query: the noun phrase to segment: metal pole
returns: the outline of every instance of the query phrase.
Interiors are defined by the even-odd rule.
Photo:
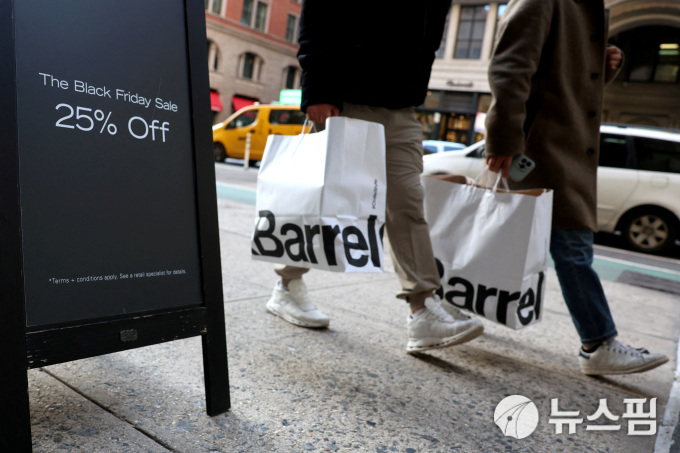
[[[249,167],[249,162],[251,142],[251,136],[254,131],[251,131],[247,134],[246,139],[245,147],[244,162],[244,170],[247,170]]]

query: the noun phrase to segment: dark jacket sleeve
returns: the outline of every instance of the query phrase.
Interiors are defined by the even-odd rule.
[[[525,146],[525,133],[524,128],[527,117],[527,103],[532,91],[532,78],[539,69],[544,45],[550,33],[553,10],[553,0],[518,0],[509,4],[500,22],[497,39],[488,72],[490,88],[493,98],[486,120],[487,137],[486,142],[486,154],[492,156],[508,156],[523,153]]]
[[[352,32],[342,26],[344,13],[343,2],[339,0],[304,0],[300,19],[298,60],[302,68],[301,86],[302,90],[302,100],[301,107],[304,112],[309,105],[325,103],[334,105],[341,109],[343,96],[341,80],[344,69],[339,63],[345,61],[343,53],[347,51],[343,48],[342,37]]]

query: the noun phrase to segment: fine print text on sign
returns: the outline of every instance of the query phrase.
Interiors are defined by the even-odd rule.
[[[163,270],[148,272],[138,272],[126,274],[124,273],[104,275],[90,275],[67,278],[59,277],[53,277],[48,279],[50,283],[57,285],[86,283],[97,282],[105,282],[132,279],[159,277],[183,275],[187,273],[185,269],[177,269],[173,270]]]

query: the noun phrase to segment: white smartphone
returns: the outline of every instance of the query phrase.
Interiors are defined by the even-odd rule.
[[[535,167],[535,162],[523,154],[515,155],[512,161],[508,176],[511,179],[515,181],[520,181],[524,179]]]

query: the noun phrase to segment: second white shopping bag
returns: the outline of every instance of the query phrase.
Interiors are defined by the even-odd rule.
[[[479,186],[464,177],[439,178],[427,176],[422,178],[425,190],[425,216],[429,225],[433,248],[439,269],[442,283],[439,293],[446,302],[517,330],[541,320],[551,227],[553,191],[546,189],[512,192]]]
[[[257,217],[251,243],[253,259],[295,266],[341,272],[381,272],[383,267],[383,249],[382,238],[384,229],[386,184],[384,127],[380,124],[356,119],[335,117],[327,119],[325,131],[297,136],[269,136],[259,171],[256,203]]]

